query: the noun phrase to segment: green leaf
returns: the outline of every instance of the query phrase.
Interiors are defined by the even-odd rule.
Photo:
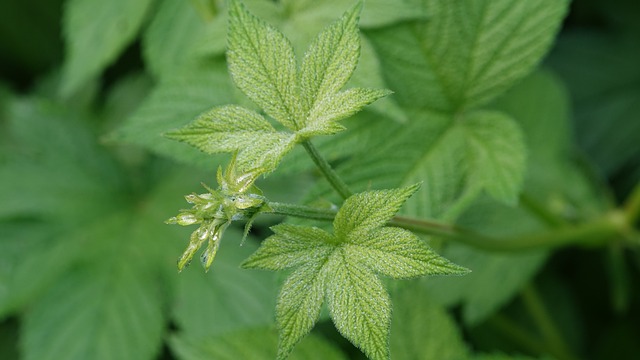
[[[278,346],[278,359],[285,360],[298,342],[309,333],[319,318],[325,294],[325,278],[329,269],[325,270],[323,268],[328,256],[326,254],[324,258],[318,258],[314,261],[298,268],[285,282],[280,293],[276,308],[276,317],[280,334],[280,340]]]
[[[241,90],[269,115],[288,128],[295,131],[302,125],[296,123],[300,113],[296,59],[291,45],[281,32],[249,13],[238,0],[232,0],[229,5],[229,13],[230,19],[227,58],[230,72],[235,83]]]
[[[359,260],[363,265],[368,267],[375,272],[395,279],[410,278],[425,275],[447,275],[456,274],[460,275],[468,273],[467,270],[452,263],[429,249],[416,235],[404,229],[389,227],[385,227],[376,232],[374,236],[367,238],[351,238],[348,246],[344,246],[344,251],[347,257]]]
[[[218,164],[215,160],[190,146],[174,141],[161,135],[167,132],[182,127],[213,106],[235,102],[233,88],[224,62],[220,59],[213,62],[203,64],[198,67],[187,69],[168,76],[160,82],[148,97],[130,117],[111,135],[111,139],[136,144],[155,153],[209,169]]]
[[[329,244],[336,242],[332,235],[318,228],[292,225],[286,224],[280,224],[271,228],[276,233],[264,241],[261,247],[241,265],[245,268],[257,268],[277,271],[293,267],[312,262],[318,259],[326,258],[333,249]]]
[[[196,56],[197,45],[208,29],[226,21],[217,18],[209,23],[198,14],[193,2],[185,1],[171,1],[163,0],[160,4],[142,38],[142,44],[143,54],[146,66],[156,78],[164,78],[169,76],[177,70],[189,65]],[[224,27],[217,35],[219,42],[224,43]],[[219,56],[225,50],[221,49]]]
[[[492,197],[510,204],[515,204],[523,183],[526,165],[525,158],[526,151],[523,136],[517,124],[506,115],[495,112],[474,112],[465,118],[462,124],[465,131],[467,147],[467,153],[471,186],[475,186],[485,189]]]
[[[414,185],[406,188],[381,191],[371,191],[353,195],[347,199],[334,220],[335,236],[317,228],[282,224],[272,228],[276,234],[268,238],[258,250],[244,262],[243,267],[277,270],[295,267],[294,272],[287,280],[281,291],[277,307],[277,319],[280,331],[279,359],[284,359],[298,342],[310,331],[319,318],[322,302],[326,298],[333,321],[340,332],[373,359],[388,359],[388,335],[391,312],[389,297],[375,272],[397,278],[404,278],[432,274],[463,274],[467,270],[450,263],[433,252],[414,235],[404,229],[384,227],[387,221],[395,214],[406,199],[416,191],[419,185]]]
[[[237,265],[258,247],[253,241],[247,241],[243,246],[239,246],[243,233],[232,227],[226,231],[212,271],[205,272],[195,267],[188,268],[181,272],[177,280],[177,295],[172,305],[172,318],[180,330],[182,336],[193,338],[202,338],[214,336],[220,336],[251,327],[272,325],[278,283],[272,273],[253,273],[240,269]],[[171,272],[175,267],[171,266]]]
[[[615,35],[604,32],[568,33],[559,39],[559,47],[550,55],[550,63],[567,86],[571,94],[572,112],[578,143],[605,176],[619,176],[627,169],[633,169],[640,155],[640,149],[637,144],[640,131],[640,92],[635,84],[640,80],[640,72],[636,65],[640,60],[640,52],[637,45],[637,33]],[[621,13],[614,22],[617,26],[625,16]],[[623,3],[616,5],[616,10],[622,10]]]
[[[336,216],[334,222],[334,228],[336,236],[342,241],[357,242],[357,236],[367,236],[371,230],[384,226],[397,212],[405,201],[419,188],[420,184],[416,184],[405,188],[388,190],[372,191],[356,194],[346,200]]]
[[[30,302],[53,282],[79,258],[81,253],[80,249],[81,241],[76,234],[70,234],[54,227],[32,222],[5,222],[0,225],[0,287],[0,319],[20,310],[25,304]]]
[[[507,0],[486,0],[470,2],[455,2],[443,0],[423,0],[421,5],[429,11],[429,21],[417,24],[406,24],[369,32],[373,44],[380,55],[387,81],[401,103],[411,107],[426,107],[433,110],[450,111],[478,106],[487,102],[501,93],[532,70],[549,48],[567,9],[568,1],[549,0],[530,2]]]
[[[301,66],[300,81],[300,90],[304,113],[318,113],[315,108],[327,98],[334,95],[344,86],[351,76],[357,64],[360,53],[360,44],[357,23],[362,6],[359,2],[355,7],[345,13],[342,18],[328,27],[316,38],[307,51]]]
[[[316,103],[314,107],[308,115],[304,128],[296,133],[302,137],[310,137],[316,135],[332,135],[345,129],[345,127],[336,121],[352,116],[361,110],[363,107],[372,103],[377,100],[391,94],[386,90],[355,88],[339,92],[330,96],[324,98]]]
[[[23,345],[25,359],[114,359],[152,359],[160,346],[164,321],[162,298],[158,296],[159,290],[158,283],[142,273],[137,265],[132,265],[125,260],[116,265],[86,267],[77,269],[65,276],[52,288],[28,311],[25,319]]]
[[[466,323],[472,325],[478,324],[505,305],[536,274],[547,258],[547,252],[538,251],[516,254],[493,253],[481,251],[463,245],[451,244],[443,249],[442,255],[454,262],[472,270],[470,274],[463,277],[431,278],[425,284],[432,298],[448,306],[461,302],[463,306],[462,314]],[[517,241],[517,235],[541,231],[546,227],[539,220],[524,209],[505,205],[483,197],[462,214],[458,222],[462,227],[472,229],[476,232],[499,238],[507,236],[515,238],[511,241]]]
[[[327,264],[327,273],[332,275],[327,280],[327,303],[333,320],[340,333],[363,351],[371,360],[389,359],[389,347],[388,340],[391,318],[391,305],[389,297],[384,287],[378,278],[365,267],[355,262],[342,250],[338,249],[333,255]]]
[[[214,337],[200,338],[181,335],[171,337],[169,341],[172,351],[182,360],[235,360],[239,359],[258,360],[273,360],[276,356],[277,334],[270,329],[256,328],[252,328]],[[289,360],[323,360],[328,359],[343,360],[347,357],[336,347],[320,337],[311,335],[304,339],[291,355]]]
[[[98,75],[106,66],[110,65],[135,37],[145,18],[147,12],[154,0],[121,0],[111,1],[89,0],[69,0],[66,5],[63,23],[64,29],[63,33],[67,47],[66,58],[63,68],[63,81],[61,90],[63,94],[68,95],[77,90],[89,80]]]
[[[12,158],[0,166],[0,201],[3,205],[0,209],[0,218],[34,217],[52,219],[68,224],[77,225],[80,220],[90,221],[103,213],[121,206],[123,198],[118,196],[125,184],[120,167],[106,151],[98,145],[92,134],[94,130],[89,128],[87,119],[68,109],[63,105],[40,99],[23,99],[12,102],[8,108],[7,134],[15,145]]]
[[[506,203],[514,203],[521,190],[526,167],[524,141],[518,126],[507,116],[498,112],[474,111],[454,116],[422,110],[409,113],[412,120],[408,123],[388,128],[385,142],[376,144],[370,151],[364,151],[346,162],[338,169],[345,180],[353,189],[360,190],[370,188],[388,188],[411,185],[421,181],[423,190],[409,200],[401,213],[422,218],[436,218],[454,220],[483,190]],[[312,196],[327,196],[329,189],[325,187],[313,193]]]
[[[468,351],[455,321],[445,310],[430,298],[429,294],[418,286],[410,286],[401,290],[393,296],[394,303],[390,342],[392,358],[396,360],[412,360],[425,359],[454,360],[467,359]]]
[[[261,167],[270,170],[275,169],[281,158],[295,145],[295,137],[292,133],[279,132],[274,129],[265,118],[255,112],[236,105],[229,105],[214,108],[201,115],[193,122],[181,129],[167,133],[168,138],[185,142],[207,153],[238,152],[237,163],[239,169],[249,170]]]

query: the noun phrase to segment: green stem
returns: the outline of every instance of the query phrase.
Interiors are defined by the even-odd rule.
[[[337,210],[315,208],[301,205],[273,202],[268,202],[268,210],[263,212],[279,215],[290,216],[316,220],[333,221],[337,213]]]
[[[387,225],[401,227],[419,233],[441,237],[480,249],[495,252],[510,252],[552,248],[575,244],[587,244],[596,245],[605,244],[610,239],[620,234],[620,221],[614,216],[608,216],[586,223],[554,229],[538,233],[504,238],[495,238],[479,234],[475,232],[452,225],[432,221],[396,216]],[[266,212],[282,215],[329,221],[333,221],[337,213],[336,209],[322,209],[305,206],[270,202],[269,205],[271,210]]]
[[[349,189],[346,183],[342,180],[331,166],[321,154],[317,150],[309,140],[307,140],[301,143],[305,149],[322,173],[332,186],[340,195],[343,199],[347,199],[349,197],[353,194]]]
[[[545,340],[548,348],[558,359],[578,359],[571,352],[568,346],[564,340],[560,332],[553,321],[537,291],[532,285],[527,285],[523,290],[521,294],[525,307],[527,308],[540,332]]]

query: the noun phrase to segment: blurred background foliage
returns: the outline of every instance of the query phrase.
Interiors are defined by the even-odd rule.
[[[281,219],[259,217],[249,241],[240,248],[241,230],[230,228],[212,270],[206,274],[196,265],[178,275],[174,264],[189,236],[189,230],[161,223],[185,205],[181,195],[201,191],[200,181],[212,184],[215,170],[224,157],[208,157],[187,146],[162,138],[159,134],[187,123],[201,112],[217,104],[237,103],[252,106],[232,85],[225,65],[226,16],[222,0],[25,0],[0,2],[0,359],[274,359],[277,341],[273,311],[281,275],[239,269],[239,265],[269,233],[268,227]],[[604,247],[576,247],[519,253],[489,253],[461,245],[444,245],[437,239],[427,239],[447,257],[475,271],[468,277],[420,279],[402,284],[389,284],[395,306],[390,347],[394,359],[511,359],[530,358],[640,359],[640,254],[613,243]],[[568,220],[588,219],[621,204],[640,180],[640,2],[633,0],[575,0],[553,48],[539,69],[488,105],[515,117],[525,132],[529,155],[525,190],[518,207],[508,207],[486,198],[475,202],[460,215],[458,223],[490,235],[515,235],[555,226],[536,214],[535,204]],[[349,178],[355,171],[348,163],[385,142],[388,129],[404,127],[410,116],[391,96],[347,121],[348,131],[317,145]],[[348,6],[344,0],[246,0],[249,9],[284,31],[298,50]],[[367,35],[407,22],[429,21],[429,11],[415,5],[421,0],[368,0],[361,23],[364,35],[361,61],[351,84],[385,88],[384,67]],[[294,153],[286,158],[281,170],[258,184],[271,200],[293,202],[316,199],[327,191],[303,153]],[[321,324],[294,352],[291,359],[358,359],[364,356],[339,335],[329,322]]]

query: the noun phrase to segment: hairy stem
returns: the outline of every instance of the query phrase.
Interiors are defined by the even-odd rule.
[[[321,154],[317,150],[309,140],[305,140],[302,144],[307,152],[310,156],[319,169],[332,186],[340,195],[343,199],[347,199],[349,197],[353,194],[349,189],[346,183],[342,180],[331,166]]]
[[[337,210],[316,208],[300,205],[283,203],[273,202],[268,202],[268,210],[264,211],[266,213],[270,213],[278,215],[291,216],[316,220],[333,221],[337,213]]]
[[[615,216],[607,216],[582,224],[561,227],[537,233],[503,238],[497,238],[483,235],[467,229],[430,220],[418,219],[400,216],[395,216],[387,225],[404,228],[417,233],[441,237],[480,249],[495,252],[512,252],[554,248],[574,244],[603,245],[620,234],[620,220]],[[270,202],[267,212],[282,215],[306,218],[317,220],[332,221],[337,213],[337,209],[322,209],[305,206]]]

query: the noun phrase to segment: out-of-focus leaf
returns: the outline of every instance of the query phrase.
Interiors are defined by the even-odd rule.
[[[203,338],[213,336],[220,336],[251,327],[268,326],[274,322],[274,310],[277,291],[277,281],[272,273],[261,273],[242,270],[239,266],[257,247],[253,241],[247,241],[243,246],[239,246],[243,233],[233,228],[226,231],[215,263],[211,271],[205,273],[195,265],[180,273],[178,277],[178,294],[172,311],[174,320],[179,328],[181,336],[192,338]]]
[[[449,278],[433,278],[425,283],[432,297],[447,305],[462,302],[464,319],[469,324],[477,324],[485,319],[512,298],[536,272],[546,259],[546,253],[542,252],[501,254],[483,252],[459,244],[451,244],[442,251],[443,256],[454,262],[470,269],[471,273],[463,277]],[[514,237],[513,241],[517,241],[516,234],[525,234],[541,230],[544,226],[524,210],[499,204],[494,201],[487,200],[476,204],[464,213],[459,222],[464,227],[471,228],[480,233],[495,237],[508,236]]]
[[[138,31],[153,0],[117,0],[111,1],[89,0],[68,0],[66,6],[64,20],[64,34],[67,47],[65,63],[63,69],[64,75],[61,90],[63,94],[69,95],[79,89],[85,82],[98,75],[107,66],[116,59],[120,53],[135,37]]]
[[[219,60],[176,74],[164,80],[158,85],[135,113],[113,134],[112,139],[121,140],[139,145],[154,152],[192,164],[199,165],[206,168],[212,168],[215,162],[211,157],[187,145],[166,138],[162,135],[168,131],[178,129],[193,120],[200,114],[216,105],[221,105],[235,102],[233,87],[223,61]]]
[[[201,38],[210,26],[224,23],[218,17],[208,20],[199,15],[192,1],[182,1],[162,0],[142,38],[143,52],[145,63],[151,72],[156,78],[161,79],[182,70],[184,65],[188,65],[195,57],[196,46]],[[223,46],[220,50],[220,54],[224,51],[226,23],[224,27],[216,36]]]
[[[180,360],[206,360],[210,359],[229,360],[243,359],[250,360],[275,360],[278,340],[277,332],[267,329],[255,328],[202,339],[188,337],[180,335],[174,336],[170,339],[171,348]],[[293,360],[323,360],[328,359],[343,360],[347,357],[335,347],[321,338],[311,335],[304,339],[291,354],[288,359]]]
[[[480,105],[497,96],[532,70],[549,48],[567,9],[568,1],[549,0],[533,2],[524,2],[509,0],[493,0],[466,2],[435,0],[425,0],[420,3],[429,13],[429,20],[418,24],[406,24],[369,32],[373,44],[380,55],[386,79],[402,104],[411,107],[426,107],[433,110],[454,111]]]
[[[393,296],[394,306],[390,343],[392,359],[403,360],[458,360],[467,358],[468,349],[461,336],[455,322],[440,305],[431,300],[429,294],[418,287],[408,287],[401,290]]]
[[[152,359],[158,350],[162,337],[164,319],[163,312],[163,299],[158,282],[153,280],[145,270],[131,261],[136,261],[123,253],[120,261],[102,264],[98,266],[80,267],[62,277],[26,314],[22,342],[25,359],[123,359]],[[125,221],[115,226],[126,225]]]
[[[577,138],[579,143],[604,174],[610,176],[632,159],[640,155],[640,147],[637,142],[640,135],[640,88],[637,84],[640,79],[640,70],[637,65],[640,60],[637,36],[621,37],[616,38],[595,33],[583,33],[573,32],[561,37],[557,48],[549,59],[553,67],[566,82],[571,93],[576,122]]]
[[[0,218],[5,218],[30,216],[55,218],[62,221],[75,223],[85,216],[97,216],[101,212],[118,206],[119,194],[124,184],[124,180],[121,176],[121,170],[106,151],[98,146],[84,118],[67,110],[61,105],[44,100],[18,100],[12,103],[8,113],[9,121],[8,126],[11,139],[15,145],[14,156],[0,168],[0,201],[3,205],[0,209]]]

